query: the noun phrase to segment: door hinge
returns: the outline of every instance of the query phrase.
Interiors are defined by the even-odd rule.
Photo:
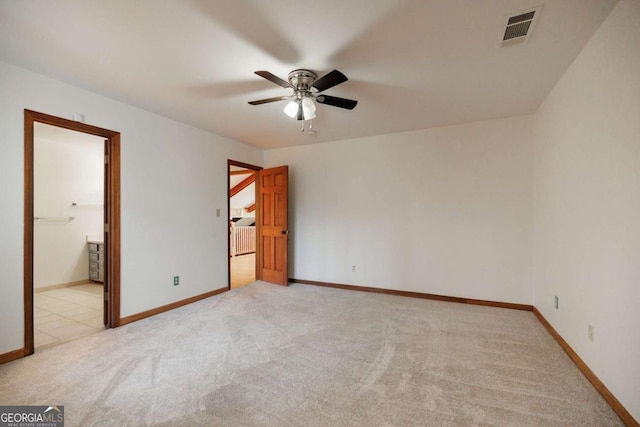
[[[104,163],[107,164],[109,163],[109,157],[110,156],[106,155],[104,157]]]
[[[107,233],[109,232],[109,224],[107,223],[105,223],[104,228],[104,232]]]
[[[105,291],[104,294],[104,301],[108,301],[109,294],[108,291]]]

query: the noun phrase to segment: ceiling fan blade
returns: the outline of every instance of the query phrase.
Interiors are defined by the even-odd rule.
[[[290,98],[289,96],[278,96],[280,97],[276,97],[258,100],[254,101],[250,101],[249,104],[254,105],[258,105],[273,102],[279,101],[286,100]]]
[[[255,71],[255,75],[256,74],[276,84],[285,88],[293,88],[293,86],[288,82],[282,79],[267,71]]]
[[[317,80],[311,86],[315,88],[320,92],[342,83],[348,80],[348,79],[344,74],[337,70],[333,70]]]
[[[358,101],[344,98],[331,96],[327,95],[318,95],[315,100],[319,103],[333,106],[351,110],[357,105]]]

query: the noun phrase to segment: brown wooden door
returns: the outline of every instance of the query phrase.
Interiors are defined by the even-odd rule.
[[[261,170],[258,174],[259,180],[259,202],[258,206],[260,210],[258,227],[259,226],[260,266],[262,280],[284,286],[288,286],[288,265],[287,261],[288,245],[288,165],[274,168]]]
[[[107,327],[109,327],[109,279],[108,275],[109,267],[108,263],[109,259],[108,232],[108,226],[105,224],[110,224],[108,204],[109,199],[108,196],[110,188],[109,185],[109,154],[110,149],[109,144],[109,140],[104,140],[104,156],[105,154],[104,169],[103,206],[104,212],[103,223],[104,221],[103,250],[102,254],[103,260],[103,293],[104,297],[103,312],[103,324]]]

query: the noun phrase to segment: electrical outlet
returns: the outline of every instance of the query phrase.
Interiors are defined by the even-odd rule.
[[[179,284],[179,276],[174,276],[173,279],[173,284],[174,286],[178,286]]]
[[[554,296],[554,305],[555,309],[558,309],[559,307],[559,300],[558,296]]]
[[[353,265],[352,268],[352,272],[356,272],[356,265]]]
[[[588,338],[592,343],[594,340],[594,326],[590,324],[588,326]]]

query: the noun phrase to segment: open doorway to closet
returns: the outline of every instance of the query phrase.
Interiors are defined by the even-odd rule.
[[[25,190],[24,265],[25,355],[33,354],[34,350],[61,343],[119,325],[120,292],[120,200],[119,195],[120,133],[25,109]]]
[[[258,264],[257,225],[256,219],[257,215],[257,198],[256,181],[257,173],[261,168],[256,166],[230,160],[228,160],[228,168],[229,258],[229,289],[235,289],[257,281]]]

